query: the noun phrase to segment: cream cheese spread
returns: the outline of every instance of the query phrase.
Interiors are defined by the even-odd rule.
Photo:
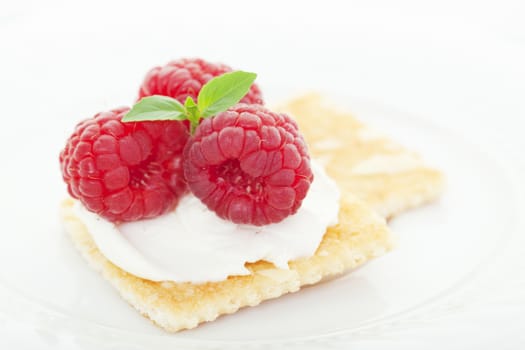
[[[314,178],[306,197],[297,213],[278,223],[264,226],[241,225],[219,218],[195,197],[190,194],[182,198],[176,210],[155,218],[116,225],[87,210],[80,202],[76,202],[73,209],[78,218],[84,223],[101,253],[114,264],[129,273],[148,280],[198,283],[224,280],[229,276],[250,274],[244,264],[263,260],[273,263],[279,268],[288,269],[288,262],[303,257],[308,257],[314,254],[328,227],[337,223],[339,209],[340,193],[337,186],[318,163],[311,161]]]

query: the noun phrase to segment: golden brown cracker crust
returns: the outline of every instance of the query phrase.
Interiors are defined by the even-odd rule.
[[[342,202],[339,224],[328,229],[314,256],[289,262],[289,270],[277,269],[273,264],[263,261],[246,265],[253,274],[245,276],[233,276],[224,281],[199,284],[164,282],[152,282],[127,273],[107,260],[97,248],[85,226],[72,212],[73,200],[66,200],[62,206],[62,215],[66,228],[76,247],[91,266],[101,273],[119,292],[121,296],[141,313],[166,330],[171,332],[196,327],[199,323],[213,320],[223,314],[232,313],[245,306],[254,306],[265,300],[275,298],[287,293],[298,291],[301,286],[315,283],[326,277],[338,274],[356,267],[374,257],[381,255],[392,247],[391,236],[384,219],[370,210],[359,200],[352,196],[345,196]]]
[[[265,300],[276,298],[286,293],[298,291],[302,286],[316,283],[323,278],[343,273],[391,249],[392,239],[384,219],[370,209],[368,205],[385,217],[389,217],[401,211],[433,199],[442,191],[443,177],[439,171],[422,165],[410,170],[397,173],[357,174],[351,170],[358,164],[377,155],[392,154],[413,154],[385,137],[371,136],[366,127],[346,112],[340,112],[322,103],[321,96],[312,94],[295,99],[278,109],[294,115],[308,143],[313,157],[324,161],[328,174],[335,179],[342,191],[342,199],[338,225],[329,228],[315,254],[311,257],[289,262],[289,270],[277,269],[273,264],[262,261],[246,264],[252,274],[245,276],[233,276],[224,281],[199,284],[148,281],[127,273],[107,260],[97,248],[86,228],[72,212],[73,200],[66,200],[62,206],[62,216],[67,230],[77,248],[88,262],[97,270],[117,289],[121,296],[141,313],[169,332],[196,327],[199,323],[213,320],[221,315],[236,312],[239,308],[256,305]]]
[[[362,174],[354,171],[359,164],[378,156],[398,156],[419,158],[418,155],[372,130],[353,117],[350,113],[334,108],[332,103],[318,94],[311,93],[296,98],[277,107],[278,111],[289,113],[295,117],[308,144],[312,157],[323,161],[327,172],[338,184],[343,192],[350,192],[363,200],[379,213],[385,217],[389,218],[403,211],[433,200],[442,192],[444,184],[444,178],[441,172],[425,165],[421,160],[421,165],[405,171],[386,173],[379,172]]]

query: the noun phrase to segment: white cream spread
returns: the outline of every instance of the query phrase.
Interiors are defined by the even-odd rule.
[[[397,173],[416,169],[422,166],[423,164],[420,158],[415,155],[405,153],[401,154],[394,154],[376,155],[356,164],[351,170],[352,173],[362,175],[386,173],[388,174],[393,173]]]
[[[288,269],[288,262],[301,257],[307,257],[314,254],[327,228],[337,223],[338,219],[340,193],[335,183],[316,162],[312,161],[314,180],[298,212],[279,223],[259,227],[250,225],[240,225],[221,219],[208,209],[194,195],[188,195],[182,198],[176,210],[156,218],[116,225],[87,210],[79,201],[75,203],[74,212],[86,226],[98,248],[107,259],[124,270],[139,277],[154,281],[192,282],[220,281],[234,275],[245,275],[250,273],[245,267],[245,263],[263,260],[274,263],[279,268]]]

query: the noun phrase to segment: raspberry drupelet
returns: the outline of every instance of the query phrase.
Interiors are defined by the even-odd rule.
[[[60,163],[63,178],[68,187],[68,191],[72,197],[78,199],[90,210],[113,222],[133,221],[157,216],[175,207],[180,197],[188,190],[183,178],[182,161],[182,150],[188,138],[188,130],[184,124],[176,121],[161,121],[126,123],[120,121],[129,108],[120,108],[97,114],[92,118],[79,123],[60,154]]]
[[[307,193],[313,179],[307,147],[295,121],[285,114],[275,113],[260,105],[239,104],[213,117],[202,120],[195,133],[189,140],[184,150],[184,173],[190,189],[209,209],[214,211],[220,217],[241,224],[265,225],[281,221],[290,215],[296,213]]]
[[[199,58],[185,58],[173,61],[164,66],[153,67],[147,74],[140,88],[139,93],[138,100],[146,96],[159,95],[168,96],[176,99],[183,104],[187,97],[191,96],[195,101],[203,85],[213,78],[233,70],[227,65],[211,63]],[[260,90],[256,84],[253,84],[248,92],[240,102],[252,104],[264,104]]]

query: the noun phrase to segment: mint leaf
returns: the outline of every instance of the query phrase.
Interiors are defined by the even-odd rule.
[[[186,100],[185,101],[184,106],[187,108],[192,108],[197,106],[195,102],[191,96],[187,96]]]
[[[230,107],[238,103],[246,94],[249,90],[257,75],[254,73],[240,71],[237,71],[224,74],[211,80],[203,86],[198,96],[198,100],[197,104],[202,118],[210,117],[226,110]]]
[[[199,117],[199,111],[197,105],[193,99],[189,96],[188,96],[185,101],[185,102],[184,106],[187,112],[187,116],[189,120],[193,123],[198,123]]]
[[[188,96],[185,101],[184,105],[170,97],[157,95],[146,97],[137,102],[132,108],[122,119],[123,122],[133,122],[163,120],[189,120],[192,134],[198,126],[200,119],[215,115],[226,110],[240,101],[246,94],[249,90],[257,75],[254,73],[239,71],[224,74],[211,80],[203,86],[199,94],[197,102]]]
[[[122,118],[122,122],[136,122],[141,121],[164,120],[187,120],[185,107],[178,101],[172,98],[164,96],[155,95],[143,98],[133,106],[131,110]]]
[[[185,101],[184,108],[185,106],[187,118],[190,122],[190,134],[193,134],[195,130],[199,123],[200,116],[197,104],[195,102],[191,96],[188,96]]]

